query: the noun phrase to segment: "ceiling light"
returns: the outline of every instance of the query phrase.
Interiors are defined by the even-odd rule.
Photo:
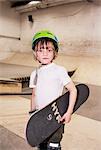
[[[34,5],[40,3],[40,1],[33,1],[29,2],[30,5]]]

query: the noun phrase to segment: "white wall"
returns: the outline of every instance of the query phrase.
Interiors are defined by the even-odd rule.
[[[18,13],[15,13],[14,9],[11,9],[9,3],[5,2],[7,3],[1,2],[0,3],[0,35],[10,36],[15,37],[19,37],[20,35],[20,18]]]
[[[18,47],[20,43],[21,42],[17,39],[19,38],[21,33],[20,28],[21,30],[20,25],[21,27],[20,20],[20,15],[17,13],[16,13],[14,9],[11,9],[9,3],[0,2],[0,59],[3,59],[9,56],[9,54],[10,56],[12,52],[15,51],[15,47]]]
[[[94,5],[93,3],[82,2],[78,2],[78,3],[71,4],[60,6],[44,9],[38,10],[30,13],[24,14],[22,16],[22,33],[21,35],[24,41],[29,40],[29,44],[31,44],[32,35],[37,31],[43,29],[48,29],[54,32],[58,37],[60,41],[61,51],[71,55],[85,55],[89,56],[96,55],[101,55],[101,6]],[[32,14],[34,21],[33,25],[31,25],[30,21],[29,23],[27,18],[28,14]]]
[[[31,50],[31,43],[33,34],[37,31],[44,29],[48,29],[56,34],[60,42],[60,51],[68,55],[79,56],[77,55],[90,56],[101,56],[101,20],[101,6],[94,5],[93,3],[81,2],[66,5],[53,7],[45,9],[41,9],[28,13],[19,14],[14,11],[14,9],[11,9],[9,5],[2,2],[0,4],[0,35],[15,37],[21,37],[21,41],[20,41],[16,39],[4,38],[0,37],[0,51],[1,55],[0,59],[2,59],[4,55],[4,53],[2,56],[2,51],[5,52],[5,55],[11,52],[30,52]],[[32,23],[28,21],[28,15],[30,14],[32,15],[34,20],[33,25]]]

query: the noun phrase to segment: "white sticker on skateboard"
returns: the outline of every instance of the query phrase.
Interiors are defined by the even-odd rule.
[[[57,103],[55,101],[51,106],[52,108],[53,113],[54,111],[54,115],[57,122],[58,121],[59,124],[60,122],[61,116],[59,112],[59,110],[57,106]]]
[[[52,118],[52,114],[50,114],[47,116],[47,120],[50,120],[48,121],[52,120],[53,116]]]

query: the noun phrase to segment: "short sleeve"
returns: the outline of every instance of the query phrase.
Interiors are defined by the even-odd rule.
[[[33,71],[30,76],[29,87],[31,88],[35,88],[36,86],[34,82],[36,74],[36,71]]]
[[[62,83],[64,86],[70,82],[71,80],[71,79],[68,74],[67,70],[63,67],[61,70],[61,79]]]

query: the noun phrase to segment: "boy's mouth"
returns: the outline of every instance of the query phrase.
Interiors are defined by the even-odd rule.
[[[42,59],[47,60],[49,58],[44,58]]]

